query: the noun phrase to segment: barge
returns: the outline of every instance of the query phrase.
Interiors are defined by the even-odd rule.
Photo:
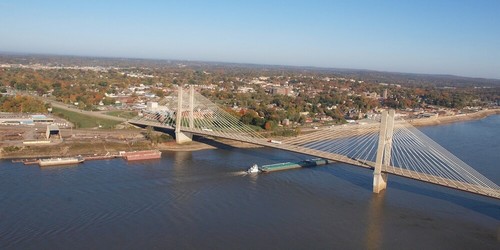
[[[84,158],[86,161],[93,160],[104,160],[117,158],[121,158],[123,156],[116,154],[107,154],[105,155],[98,155],[84,156]]]
[[[81,157],[65,157],[63,158],[54,158],[42,159],[38,160],[38,163],[40,167],[52,166],[65,165],[69,165],[78,164],[84,162],[84,159]]]
[[[38,164],[39,160],[34,158],[30,159],[15,159],[11,161],[14,163],[23,163],[25,165],[29,165]]]
[[[291,162],[280,163],[267,165],[264,165],[260,167],[259,168],[260,171],[265,173],[270,172],[285,170],[300,168],[305,168],[318,166],[325,165],[331,163],[331,161],[325,159],[317,158],[315,159],[311,159],[293,163]]]
[[[25,165],[32,165],[39,164],[39,160],[37,159],[32,159],[30,160],[25,160],[21,162]]]
[[[159,159],[161,158],[161,151],[157,150],[146,150],[144,151],[124,152],[122,152],[120,153],[123,158],[128,161],[142,160]]]

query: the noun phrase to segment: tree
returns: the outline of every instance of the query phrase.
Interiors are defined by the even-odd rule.
[[[241,116],[240,121],[245,124],[250,124],[252,123],[254,119],[258,117],[258,114],[254,111],[252,110],[248,110]]]
[[[7,112],[14,112],[35,113],[43,113],[47,112],[44,103],[32,97],[28,96],[18,96],[20,95],[14,97],[10,96],[5,96],[0,98],[0,111]]]
[[[155,89],[153,92],[157,97],[162,98],[165,96],[165,92],[164,94],[163,90],[159,89]]]
[[[146,129],[145,133],[145,137],[146,139],[151,141],[153,144],[153,127],[149,126],[147,126]]]
[[[274,121],[269,120],[269,121],[266,122],[264,128],[269,131],[272,130],[273,130],[277,127],[277,123]]]

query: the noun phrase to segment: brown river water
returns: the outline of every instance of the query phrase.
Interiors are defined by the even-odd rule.
[[[307,159],[312,157],[269,149],[239,149],[226,147],[221,149],[190,152],[164,152],[162,159],[131,163],[118,159],[102,161],[89,161],[76,166],[41,168],[0,160],[0,249],[500,249],[500,201],[389,175],[388,189],[381,195],[372,194],[372,171],[336,163],[321,167],[254,175],[245,174],[245,170],[255,163],[259,165]],[[500,115],[479,120],[431,127],[419,128],[425,133],[467,163],[496,183],[500,185]]]

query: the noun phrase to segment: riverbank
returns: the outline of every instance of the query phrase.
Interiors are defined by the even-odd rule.
[[[146,142],[127,143],[96,141],[75,142],[71,141],[72,142],[63,142],[48,146],[47,145],[43,146],[39,145],[35,146],[11,147],[4,147],[0,154],[0,159],[22,159],[37,158],[60,157],[67,157],[81,155],[95,155],[116,154],[120,151],[134,151],[149,149],[154,149]]]
[[[417,127],[428,126],[442,125],[451,123],[468,121],[482,119],[491,115],[500,115],[500,109],[489,109],[487,110],[481,110],[474,113],[470,113],[451,116],[443,116],[428,118],[416,119],[408,121],[412,125]]]
[[[261,146],[236,141],[226,140],[215,140],[202,138],[200,141],[195,141],[183,144],[178,144],[174,141],[156,144],[152,144],[148,141],[142,141],[131,143],[127,143],[104,141],[79,141],[81,142],[67,141],[56,144],[41,146],[5,147],[0,152],[0,159],[24,159],[37,158],[64,157],[82,155],[96,155],[117,154],[121,151],[135,151],[155,149],[163,151],[171,151],[175,152],[186,151],[184,152],[193,151],[204,150],[228,147],[239,148],[255,148]]]
[[[5,146],[0,152],[0,159],[18,159],[37,158],[58,157],[82,155],[103,155],[108,153],[112,154],[116,154],[120,151],[135,151],[149,149],[157,149],[163,151],[174,151],[172,152],[206,150],[220,148],[256,148],[261,146],[225,139],[212,139],[200,138],[199,140],[183,144],[178,144],[174,141],[156,144],[152,144],[147,140],[132,142],[134,143],[127,142],[107,141],[103,140],[97,141],[66,141],[48,146],[34,146],[12,147],[7,150]],[[491,115],[500,115],[500,109],[495,109],[491,110],[484,110],[473,113],[454,116],[446,116],[442,117],[418,119],[409,121],[412,125],[419,127],[441,125],[452,123],[481,119]]]

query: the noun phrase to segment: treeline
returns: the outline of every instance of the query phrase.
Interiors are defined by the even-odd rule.
[[[486,106],[492,103],[498,103],[500,98],[500,87],[482,88],[469,87],[465,88],[436,87],[431,84],[406,84],[396,81],[387,81],[401,83],[403,86],[395,85],[379,84],[378,81],[363,82],[361,77],[351,76],[356,80],[334,77],[328,73],[269,69],[216,66],[209,67],[203,64],[181,67],[174,64],[148,68],[133,67],[126,69],[110,69],[104,72],[70,69],[37,70],[16,68],[0,69],[0,94],[8,89],[35,92],[39,95],[52,95],[59,102],[77,104],[80,109],[91,110],[102,101],[104,105],[114,104],[115,99],[105,98],[105,94],[117,94],[135,85],[142,84],[150,87],[151,92],[160,97],[166,94],[163,89],[171,91],[174,85],[194,84],[199,85],[213,85],[217,87],[201,91],[203,95],[223,106],[228,107],[238,106],[243,111],[234,114],[243,123],[267,130],[274,130],[285,118],[292,122],[304,123],[306,119],[320,119],[334,123],[344,123],[346,119],[357,119],[375,108],[386,107],[398,109],[415,108],[431,105],[460,109],[469,106]],[[260,76],[265,76],[268,84],[288,86],[299,96],[272,95],[263,87],[257,84],[249,86],[248,81]],[[20,110],[21,106],[9,100],[4,110]],[[254,93],[238,93],[238,87],[253,87]],[[154,76],[145,78],[127,76],[137,73]],[[379,98],[385,91],[389,92],[386,98]],[[131,93],[131,100],[139,97]],[[377,97],[371,96],[373,92],[378,93]],[[28,112],[27,107],[23,107],[23,112]],[[330,78],[325,81],[325,75]]]
[[[26,113],[46,113],[48,107],[41,101],[29,96],[22,96],[19,95],[15,96],[0,96],[0,111],[3,112]]]

